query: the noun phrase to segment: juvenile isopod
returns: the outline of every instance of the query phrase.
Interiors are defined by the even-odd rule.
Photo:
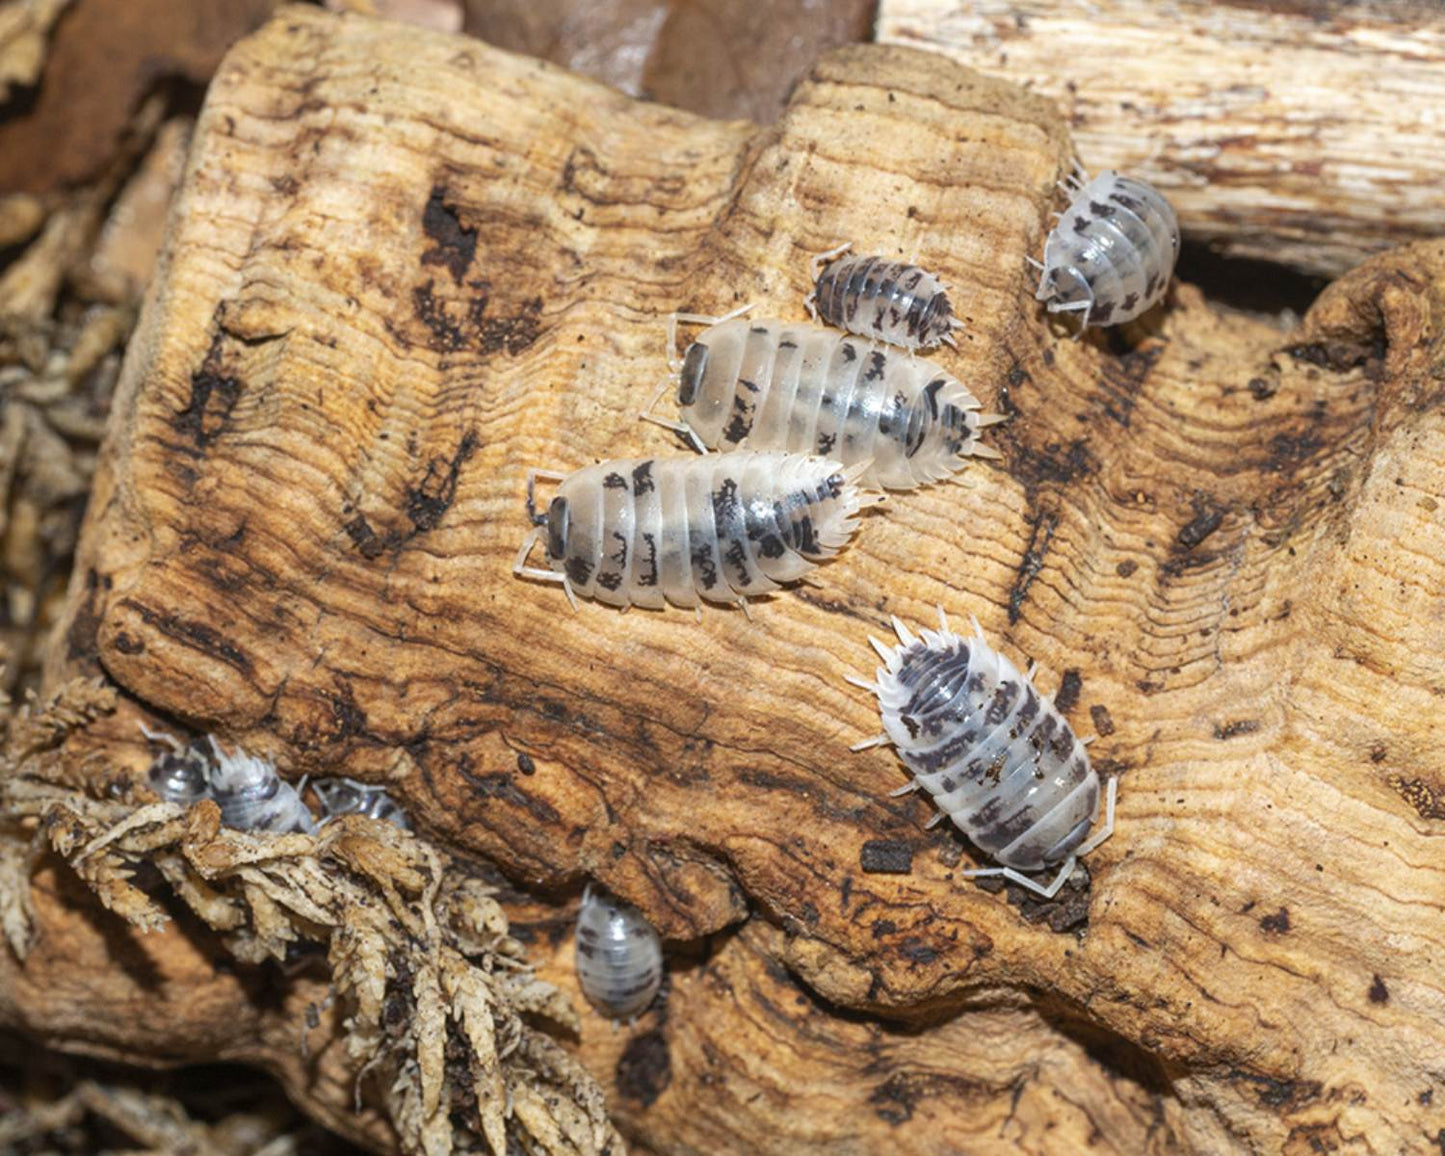
[[[1179,251],[1180,237],[1177,217],[1164,196],[1141,180],[1107,171],[1086,182],[1081,172],[1064,181],[1073,198],[1046,240],[1043,263],[1033,262],[1041,273],[1035,298],[1046,303],[1047,311],[1080,313],[1080,333],[1091,324],[1105,326],[1135,319],[1162,299],[1170,281]]]
[[[166,732],[151,730],[142,722],[139,727],[149,741],[165,745],[170,748],[156,756],[148,771],[148,780],[151,787],[164,801],[188,807],[209,794],[211,773],[215,762],[215,754],[207,735],[188,747]]]
[[[928,348],[944,343],[955,345],[951,330],[962,325],[954,315],[949,297],[939,278],[914,264],[871,255],[851,254],[851,242],[814,257],[810,269],[814,287],[805,302],[814,318],[852,333],[911,350]]]
[[[349,778],[337,778],[313,781],[311,787],[321,804],[322,822],[346,814],[360,814],[391,823],[404,830],[410,830],[410,822],[404,809],[391,798],[384,788]]]
[[[594,1007],[615,1021],[635,1018],[650,1006],[661,985],[663,966],[661,942],[654,928],[636,908],[589,884],[584,892],[578,918],[575,944],[578,979],[583,993]]]
[[[935,363],[810,323],[678,314],[668,322],[669,356],[676,347],[676,323],[684,320],[709,326],[688,348],[679,366],[677,398],[683,420],[673,423],[650,414],[668,381],[664,382],[641,417],[684,435],[700,450],[752,450],[818,454],[851,466],[868,463],[857,479],[861,485],[907,490],[954,475],[971,456],[998,458],[999,454],[979,441],[979,429],[1004,419],[979,413],[979,402],[961,382]]]
[[[1099,818],[1099,779],[1081,742],[1053,703],[1032,684],[1033,668],[1025,675],[986,643],[975,619],[973,637],[954,635],[940,606],[940,629],[915,636],[895,617],[896,647],[869,638],[884,663],[871,682],[850,676],[848,680],[876,694],[885,732],[855,746],[855,750],[891,742],[913,777],[895,796],[923,786],[940,809],[929,825],[947,815],[972,842],[1002,866],[965,871],[965,876],[1000,875],[1051,898],[1072,872],[1078,859],[1102,843],[1113,832],[1117,779],[1109,779],[1104,822],[1091,836],[1089,830]],[[1022,873],[1040,871],[1061,865],[1053,881],[1045,887]]]
[[[799,578],[838,552],[856,529],[858,511],[883,499],[859,491],[856,482],[865,465],[845,469],[838,461],[785,453],[740,453],[691,457],[603,461],[566,475],[533,469],[527,479],[527,511],[536,527],[524,540],[513,567],[516,575],[561,583],[575,609],[577,595],[620,607],[699,606],[700,600],[747,605],[747,600]],[[545,515],[536,513],[533,483],[539,477],[561,481]],[[547,569],[525,565],[537,540],[545,539]]]
[[[281,777],[269,761],[249,754],[239,748],[230,753],[212,740],[216,757],[210,780],[210,795],[220,808],[222,824],[244,830],[263,830],[280,833],[292,832],[317,833],[317,824],[295,787]]]

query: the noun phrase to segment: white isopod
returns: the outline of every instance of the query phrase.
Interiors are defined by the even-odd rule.
[[[584,892],[578,918],[575,944],[577,973],[583,993],[592,1005],[615,1021],[625,1019],[633,1020],[650,1006],[661,985],[663,966],[661,943],[656,931],[638,909],[589,884]]]
[[[404,809],[390,797],[384,788],[349,778],[337,778],[312,781],[312,789],[321,804],[322,822],[347,814],[360,814],[391,823],[403,830],[410,830],[409,819]]]
[[[650,414],[669,381],[664,381],[641,417],[684,435],[701,451],[745,449],[808,453],[833,458],[848,466],[869,463],[858,479],[861,485],[907,490],[954,475],[971,456],[998,458],[1000,454],[979,442],[979,429],[1004,419],[979,413],[979,402],[960,381],[936,364],[810,323],[676,314],[668,322],[669,357],[675,350],[677,321],[689,321],[709,326],[688,348],[680,364],[675,364],[682,421],[673,423]]]
[[[527,510],[536,528],[525,538],[514,565],[516,575],[561,583],[575,609],[578,595],[621,607],[699,606],[700,600],[741,604],[795,580],[838,552],[856,529],[858,511],[883,499],[860,492],[855,482],[866,466],[844,467],[836,461],[785,453],[741,453],[692,457],[604,461],[566,475],[533,469],[527,478]],[[545,515],[536,513],[533,482],[539,477],[561,481]],[[539,538],[545,538],[548,569],[526,566],[527,557]]]
[[[1081,171],[1063,182],[1073,199],[1046,240],[1043,263],[1032,262],[1041,272],[1036,296],[1052,312],[1081,313],[1079,334],[1091,324],[1106,326],[1135,319],[1162,299],[1170,281],[1179,251],[1180,235],[1176,215],[1163,195],[1144,182],[1109,170],[1086,182]]]
[[[171,752],[158,756],[147,773],[152,789],[166,801],[188,806],[204,798],[212,798],[220,808],[222,824],[237,829],[316,833],[317,824],[301,798],[299,790],[280,777],[274,765],[239,748],[229,754],[211,735],[204,735],[186,747],[168,733],[152,731],[140,723],[141,730],[149,740],[170,746]]]
[[[1078,861],[1113,832],[1117,778],[1108,781],[1105,821],[1091,837],[1089,831],[1099,817],[1099,779],[1081,742],[1051,700],[1039,694],[1032,682],[1033,668],[1025,675],[986,643],[975,619],[973,636],[966,639],[951,632],[940,606],[940,628],[915,637],[896,617],[892,620],[900,642],[895,648],[869,638],[884,662],[871,682],[850,675],[848,680],[876,694],[885,732],[856,745],[855,750],[891,743],[914,778],[894,796],[923,786],[941,810],[930,825],[947,815],[974,844],[1003,866],[965,871],[965,876],[1002,875],[1048,898],[1054,896]],[[1043,886],[1020,872],[1035,872],[1062,864],[1052,883]]]
[[[943,343],[955,345],[951,330],[962,326],[954,315],[947,293],[937,277],[916,265],[872,255],[850,254],[851,242],[814,257],[810,268],[814,287],[805,302],[815,319],[859,335],[911,350],[927,348]]]

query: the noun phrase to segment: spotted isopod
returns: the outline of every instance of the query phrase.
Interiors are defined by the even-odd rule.
[[[876,694],[885,732],[854,746],[855,750],[891,743],[914,778],[894,795],[924,787],[940,809],[929,826],[947,816],[973,843],[1002,866],[964,871],[964,876],[1001,875],[1048,898],[1056,894],[1080,858],[1103,842],[1113,832],[1117,779],[1109,779],[1104,823],[1090,836],[1089,831],[1099,817],[1099,779],[1081,742],[1051,700],[1032,684],[1033,667],[1025,674],[987,644],[975,619],[971,638],[953,634],[940,606],[940,628],[915,637],[896,617],[892,621],[900,642],[895,648],[869,638],[884,662],[871,682],[850,675],[848,680]],[[1045,887],[1022,873],[1044,870],[1062,864],[1054,880]]]
[[[1162,299],[1170,281],[1179,251],[1180,235],[1176,214],[1162,194],[1141,180],[1107,171],[1086,182],[1081,171],[1063,182],[1073,198],[1046,240],[1042,265],[1031,260],[1041,273],[1035,298],[1046,303],[1047,311],[1081,313],[1079,334],[1091,324],[1105,326],[1135,319]]]
[[[581,988],[589,1003],[614,1020],[634,1019],[648,1008],[658,993],[663,975],[662,948],[656,931],[638,909],[589,884],[584,892],[578,918],[575,944],[577,973]]]
[[[862,465],[846,469],[837,461],[785,453],[742,453],[691,457],[603,461],[566,475],[533,469],[527,479],[527,510],[536,528],[527,535],[515,560],[515,575],[561,583],[575,609],[577,595],[620,607],[699,607],[701,600],[739,604],[799,578],[838,552],[857,528],[857,512],[883,498],[860,492],[856,484]],[[534,484],[537,477],[561,481],[545,515],[536,513]],[[537,540],[545,538],[547,569],[525,565]]]
[[[805,302],[814,319],[865,337],[914,351],[944,343],[955,345],[951,330],[963,326],[954,315],[948,295],[939,278],[916,265],[871,255],[850,254],[851,242],[814,257],[810,269],[814,287]]]
[[[673,423],[650,413],[669,381],[664,381],[641,417],[684,435],[701,451],[745,449],[819,454],[850,466],[867,463],[857,479],[861,485],[907,490],[954,475],[971,456],[998,458],[999,454],[979,441],[979,429],[1004,419],[979,413],[979,402],[961,382],[936,364],[810,323],[676,314],[669,320],[668,355],[676,349],[676,325],[680,320],[709,326],[688,348],[680,364],[675,364],[682,421]]]
[[[299,790],[281,777],[272,763],[239,749],[228,753],[212,736],[206,735],[186,747],[168,733],[151,731],[142,724],[141,729],[148,739],[171,746],[171,754],[162,754],[153,762],[148,775],[152,788],[167,801],[187,806],[208,796],[220,807],[222,824],[236,829],[315,833],[318,825],[301,798]]]
[[[389,822],[404,830],[410,830],[409,819],[405,811],[381,786],[365,783],[349,778],[335,778],[312,782],[312,789],[321,804],[322,822],[347,814],[361,814],[376,819]]]

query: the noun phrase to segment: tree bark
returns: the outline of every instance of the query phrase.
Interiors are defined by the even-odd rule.
[[[1082,161],[1093,173],[1109,167],[1142,175],[1171,198],[1186,233],[1228,255],[1262,260],[1332,277],[1392,245],[1436,237],[1440,230],[1445,163],[1439,147],[1441,107],[1445,107],[1445,15],[1437,4],[1340,4],[1330,0],[1153,3],[1149,0],[1091,0],[1087,5],[1044,0],[881,0],[876,26],[879,41],[929,48],[1053,98],[1073,131]]]
[[[845,48],[821,60],[774,128],[715,122],[628,99],[544,65],[453,37],[294,9],[233,50],[208,96],[156,286],[128,355],[50,681],[99,672],[124,692],[117,714],[93,724],[71,752],[146,765],[136,719],[193,727],[276,757],[285,775],[342,773],[389,784],[429,841],[496,862],[518,890],[509,905],[550,979],[568,983],[567,926],[585,877],[638,904],[671,942],[671,996],[626,1033],[586,1016],[580,1052],[612,1086],[618,1127],[649,1150],[982,1152],[1419,1150],[1445,1125],[1440,959],[1445,794],[1435,702],[1444,685],[1445,244],[1418,244],[1375,259],[1336,283],[1288,336],[1176,286],[1164,308],[1128,329],[1075,342],[1032,301],[1031,274],[1072,148],[1050,102],[932,55],[895,47]],[[573,469],[607,456],[680,452],[635,416],[667,369],[661,321],[673,309],[802,317],[809,255],[840,242],[917,258],[943,277],[967,326],[941,360],[1007,421],[988,434],[1003,462],[969,466],[959,483],[893,497],[808,585],[738,612],[621,614],[512,578],[528,466]],[[970,851],[921,797],[889,798],[905,775],[891,751],[848,752],[878,727],[875,708],[842,677],[871,667],[868,634],[934,618],[936,605],[981,623],[1010,657],[1036,659],[1102,773],[1121,776],[1118,831],[1055,904],[984,889],[958,875]],[[135,1034],[135,1056],[174,1058],[155,1033],[192,1031],[181,1013]],[[884,839],[909,861],[903,874],[864,871],[865,845]],[[67,1028],[13,1006],[6,1015],[63,1044]]]

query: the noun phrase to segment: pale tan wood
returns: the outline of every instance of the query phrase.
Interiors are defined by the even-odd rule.
[[[879,41],[937,50],[992,75],[1004,77],[1053,98],[1071,126],[1083,163],[1093,172],[1112,167],[1141,175],[1168,194],[1187,234],[1234,256],[1264,259],[1312,273],[1336,275],[1388,246],[1437,236],[1444,207],[1445,164],[1440,147],[1445,101],[1445,16],[1438,5],[1414,2],[1341,5],[1330,0],[1293,0],[1289,3],[1127,0],[880,0],[876,24]]]
[[[1026,255],[1039,251],[1071,145],[1049,102],[931,55],[893,47],[848,48],[822,60],[774,129],[707,121],[623,98],[552,68],[443,36],[295,9],[230,55],[202,112],[160,279],[129,353],[51,680],[104,671],[129,700],[78,745],[143,767],[136,717],[182,721],[276,756],[287,775],[344,772],[390,784],[433,840],[487,857],[558,910],[590,875],[641,906],[669,939],[697,940],[749,920],[714,957],[746,997],[735,1012],[702,969],[680,971],[666,1015],[676,1085],[650,1110],[618,1102],[620,1122],[650,1150],[803,1151],[816,1136],[880,1137],[874,1090],[960,1054],[961,1077],[898,1128],[908,1151],[1001,1151],[1307,1151],[1318,1145],[1416,1151],[1441,1125],[1442,803],[1438,693],[1445,684],[1445,594],[1444,245],[1427,243],[1382,256],[1335,284],[1294,334],[1220,310],[1181,284],[1162,311],[1126,332],[1075,342],[1033,303]],[[989,434],[1004,460],[878,509],[818,582],[737,613],[615,613],[512,578],[526,468],[675,449],[634,416],[665,371],[662,315],[758,300],[763,312],[802,318],[808,255],[842,241],[917,257],[945,278],[969,327],[946,365],[1010,420]],[[1044,663],[1102,771],[1122,774],[1118,833],[1087,860],[1092,886],[1067,898],[1069,935],[957,876],[966,849],[944,828],[925,835],[926,800],[887,796],[905,777],[889,750],[848,753],[877,715],[842,675],[865,668],[890,613],[927,622],[937,605],[978,616],[997,646]],[[781,966],[818,998],[766,1052],[757,998],[809,999]],[[859,853],[874,838],[910,844],[910,874],[865,875]],[[913,1023],[921,1038],[857,1067],[878,1017]],[[749,1046],[724,1055],[726,1112],[704,1046],[732,1014]],[[788,1076],[817,1091],[785,1129],[771,1089]],[[1027,1045],[983,1044],[1013,1024]],[[609,1062],[589,1023],[583,1052]]]

